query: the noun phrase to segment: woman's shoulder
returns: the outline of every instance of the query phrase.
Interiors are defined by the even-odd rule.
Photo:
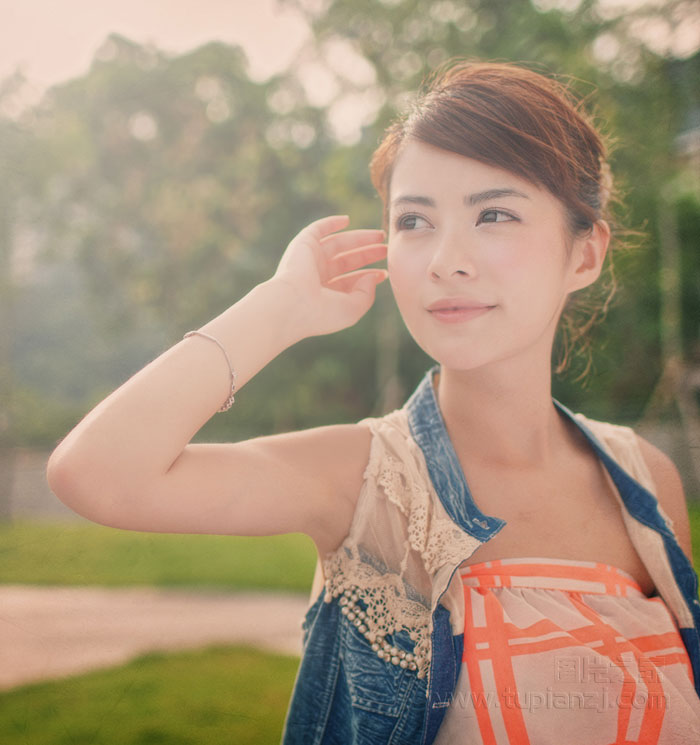
[[[581,413],[575,413],[574,418],[580,427],[592,434],[597,443],[626,471],[650,491],[654,491],[654,484],[653,475],[644,453],[642,441],[632,427],[611,422],[593,419]]]
[[[638,433],[633,427],[590,418],[578,412],[574,418],[592,433],[601,445],[619,461],[622,466],[633,466],[634,476],[650,477],[652,484],[657,486],[668,481],[673,481],[680,485],[680,477],[672,460],[660,449]]]
[[[669,456],[629,426],[591,419],[581,414],[575,414],[576,419],[589,429],[625,470],[656,496],[663,515],[670,519],[670,523],[684,551],[691,558],[690,531],[687,504],[681,478],[677,468]]]
[[[384,415],[366,417],[354,423],[331,425],[318,430],[319,436],[314,439],[318,457],[318,467],[324,472],[327,479],[332,482],[337,493],[343,493],[352,503],[356,500],[372,462],[381,459],[381,454],[389,450],[395,453],[408,452],[411,439],[405,410],[397,409]]]
[[[400,408],[383,415],[367,417],[355,423],[329,428],[329,440],[322,445],[325,456],[321,455],[324,478],[332,481],[334,491],[344,495],[346,502],[354,509],[361,492],[368,482],[394,482],[398,477],[408,493],[425,484],[428,478],[421,450],[413,438],[410,428],[406,408]]]
[[[353,423],[327,426],[308,431],[311,436],[306,445],[314,449],[314,460],[319,478],[329,495],[329,507],[332,503],[332,513],[324,528],[322,540],[316,541],[322,556],[334,550],[347,535],[354,517],[360,497],[367,483],[381,479],[381,473],[398,462],[413,458],[410,448],[410,433],[405,412],[399,409],[385,415],[368,417]]]
[[[656,496],[663,511],[670,519],[674,531],[682,548],[692,562],[692,547],[687,503],[681,478],[677,468],[669,456],[647,440],[635,433],[639,448],[650,473],[652,481],[656,488]]]

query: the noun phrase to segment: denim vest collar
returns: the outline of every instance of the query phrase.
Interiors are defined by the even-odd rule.
[[[436,396],[433,384],[434,375],[440,370],[437,364],[429,370],[413,394],[405,404],[412,436],[423,452],[430,477],[436,492],[450,518],[467,532],[482,542],[487,541],[507,524],[505,520],[496,517],[484,515],[474,501],[468,486],[460,463],[446,429]]]
[[[472,496],[458,458],[448,434],[436,396],[432,380],[440,367],[436,365],[430,369],[405,405],[411,434],[423,452],[430,477],[440,501],[451,518],[467,532],[482,542],[489,540],[506,525],[506,521],[498,517],[486,515],[478,508]],[[633,478],[623,470],[604,448],[592,432],[565,406],[553,399],[553,404],[560,413],[577,426],[609,473],[628,507],[632,502],[637,510],[651,511],[657,514],[661,532],[671,535],[657,510],[657,500]]]

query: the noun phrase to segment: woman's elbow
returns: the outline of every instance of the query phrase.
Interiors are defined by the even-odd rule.
[[[107,492],[109,481],[99,474],[95,466],[81,462],[80,458],[61,445],[49,457],[46,472],[47,481],[51,490],[60,501],[75,512],[89,520],[105,524],[107,517],[106,505],[110,502]]]

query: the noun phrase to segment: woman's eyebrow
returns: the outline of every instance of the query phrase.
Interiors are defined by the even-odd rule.
[[[515,189],[507,188],[494,188],[475,193],[464,197],[464,202],[466,206],[471,206],[494,199],[508,197],[517,197],[529,199],[528,195]],[[436,201],[429,197],[409,194],[400,196],[391,201],[391,208],[403,203],[417,204],[429,207],[436,207]]]
[[[464,201],[465,205],[471,206],[494,199],[506,197],[519,197],[529,199],[529,196],[524,193],[514,189],[506,188],[498,188],[494,189],[491,189],[465,196]]]
[[[402,203],[419,204],[425,206],[432,207],[436,206],[435,200],[429,197],[413,195],[402,195],[391,201],[391,206],[394,207]]]

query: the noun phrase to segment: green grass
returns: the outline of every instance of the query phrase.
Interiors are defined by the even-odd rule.
[[[143,533],[119,530],[89,523],[50,523],[18,522],[11,524],[0,524],[0,583],[65,585],[211,587],[234,590],[257,589],[308,592],[312,581],[316,556],[314,544],[308,537],[298,534],[267,537],[238,537]]]
[[[0,694],[0,742],[4,745],[220,745],[278,745],[298,663],[298,658],[264,653],[240,647],[212,647],[203,651],[168,654],[150,654],[123,666],[57,681],[28,685]]]

